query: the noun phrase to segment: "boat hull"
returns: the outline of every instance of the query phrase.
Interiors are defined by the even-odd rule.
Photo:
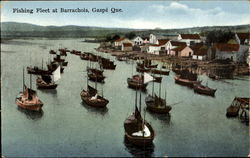
[[[171,106],[167,106],[166,103],[165,99],[163,102],[164,105],[161,106],[156,103],[154,98],[152,96],[148,96],[145,98],[146,108],[146,109],[154,113],[163,114],[167,114],[171,111],[172,107]]]
[[[174,80],[175,78],[175,83],[185,86],[187,86],[191,88],[193,88],[194,84],[201,84],[201,81],[192,81],[184,79],[178,78],[180,77],[175,77]]]
[[[21,108],[33,111],[41,111],[43,104],[39,99],[39,103],[37,104],[26,104],[20,100],[21,99],[16,98],[16,104]]]
[[[127,79],[128,86],[129,88],[136,89],[141,89],[145,90],[147,86],[147,83],[143,84],[145,83],[139,83],[139,81],[137,81],[137,82],[133,80],[130,78]]]
[[[83,102],[88,105],[94,107],[101,108],[105,108],[106,106],[106,105],[110,102],[104,98],[93,100],[91,100],[91,96],[89,95],[88,94],[85,90],[83,90],[80,95]]]
[[[199,88],[199,86],[194,86],[194,92],[201,94],[202,94],[210,96],[215,96],[216,89],[204,90],[206,89]]]

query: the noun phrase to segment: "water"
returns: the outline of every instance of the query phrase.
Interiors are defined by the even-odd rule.
[[[226,109],[231,103],[235,96],[245,97],[249,97],[249,77],[242,77],[236,80],[226,80],[226,82],[216,81],[211,80],[204,76],[199,76],[203,81],[204,85],[207,81],[210,87],[217,88],[216,98],[195,94],[193,90],[174,83],[174,74],[172,71],[169,76],[164,76],[162,84],[162,97],[167,90],[167,103],[172,104],[180,102],[179,104],[173,105],[170,116],[158,115],[146,112],[146,120],[151,123],[156,133],[153,146],[143,149],[139,149],[132,146],[124,141],[124,134],[123,121],[134,111],[135,91],[127,87],[126,79],[135,73],[135,64],[130,64],[123,62],[115,61],[117,66],[115,71],[109,70],[105,70],[105,84],[98,84],[97,87],[100,92],[103,87],[104,96],[110,101],[106,109],[101,110],[93,108],[83,104],[80,97],[81,90],[87,86],[86,81],[86,67],[89,63],[80,59],[79,56],[73,55],[69,53],[66,59],[69,62],[63,73],[56,90],[37,90],[38,95],[44,104],[42,113],[32,113],[19,109],[15,103],[15,97],[22,89],[22,68],[31,65],[42,66],[42,58],[45,64],[51,58],[48,52],[51,49],[65,48],[98,53],[93,49],[98,47],[98,44],[90,43],[85,43],[80,39],[32,39],[18,39],[9,41],[1,44],[1,70],[2,74],[1,87],[2,93],[1,98],[2,120],[2,155],[9,157],[48,157],[117,156],[125,156],[127,157],[136,156],[246,156],[249,152],[249,128],[237,118],[229,119],[225,116]],[[29,76],[26,74],[25,79],[26,85],[29,85]],[[33,83],[32,87],[36,89],[35,81],[36,77],[32,76]],[[147,87],[148,92],[151,93],[152,82]],[[144,100],[146,93],[142,93],[143,107],[145,107]],[[155,83],[155,92],[158,92],[159,84]],[[107,54],[102,54],[108,58],[115,59],[111,56]],[[94,82],[88,82],[93,86]]]

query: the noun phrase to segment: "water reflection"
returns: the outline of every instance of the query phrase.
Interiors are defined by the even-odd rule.
[[[39,88],[40,92],[52,95],[53,97],[57,97],[57,90],[55,89],[40,89]]]
[[[153,157],[154,149],[154,144],[152,144],[148,146],[142,147],[132,145],[134,144],[129,143],[126,137],[124,135],[124,144],[126,148],[124,149],[133,155],[135,157]]]
[[[154,120],[159,120],[164,123],[166,124],[170,124],[171,116],[171,114],[157,114],[152,112],[148,110],[147,109],[148,114],[149,112],[150,114]]]
[[[96,114],[100,114],[104,116],[108,111],[108,108],[107,107],[103,108],[96,108],[88,105],[83,102],[81,102],[81,104],[84,108],[85,106],[85,110],[86,108],[88,112]]]
[[[39,111],[32,111],[18,107],[17,106],[18,111],[19,111],[25,114],[27,118],[32,120],[36,120],[40,119],[43,115],[43,113],[44,113],[42,109]]]

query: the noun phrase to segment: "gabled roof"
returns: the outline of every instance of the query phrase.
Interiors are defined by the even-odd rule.
[[[217,50],[229,52],[238,51],[240,47],[240,45],[238,44],[233,44],[221,43],[217,43],[212,47],[219,49]]]
[[[250,33],[237,33],[237,37],[238,36],[240,40],[250,39]]]
[[[118,38],[120,39],[115,40],[115,42],[119,42],[127,38],[124,37],[122,38]]]
[[[130,43],[123,43],[123,46],[126,47],[132,47],[132,44]]]
[[[170,41],[172,46],[186,46],[186,42],[172,41]]]
[[[185,48],[187,47],[185,46],[181,46],[177,47],[170,50],[175,51],[177,52],[181,51]]]
[[[182,39],[200,39],[200,36],[197,34],[180,34]]]
[[[153,44],[150,46],[156,46],[157,47],[161,46],[165,44],[170,40],[168,39],[161,39],[157,41],[160,43],[158,44]]]

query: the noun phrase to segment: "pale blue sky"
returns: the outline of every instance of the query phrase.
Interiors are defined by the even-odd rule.
[[[1,2],[1,21],[9,21],[22,22],[43,25],[55,25],[59,26],[66,25],[93,26],[108,27],[137,28],[142,28],[153,29],[157,27],[162,28],[179,28],[199,26],[230,25],[250,24],[250,2],[246,0],[236,1],[205,1],[207,0],[199,1],[180,1],[155,1],[157,2],[149,1],[105,1],[66,1],[42,2],[30,1],[26,2],[22,1],[10,2]],[[89,14],[85,13],[35,13],[31,14],[25,13],[13,13],[13,8],[24,8],[31,9],[42,8],[46,9],[61,8],[73,9],[80,8],[87,8],[90,12]],[[91,8],[121,8],[123,12],[114,14],[112,13],[95,13],[91,12]]]

